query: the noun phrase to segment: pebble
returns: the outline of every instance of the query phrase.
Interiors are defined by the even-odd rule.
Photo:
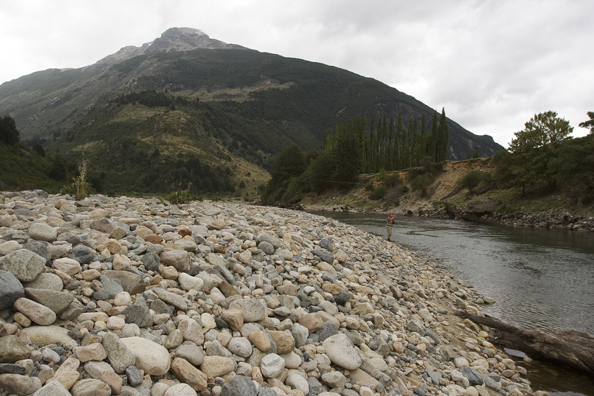
[[[348,396],[452,394],[485,395],[488,389],[516,396],[534,394],[524,376],[527,371],[486,341],[487,334],[452,315],[459,308],[476,314],[487,299],[404,248],[341,223],[312,214],[271,207],[264,208],[243,203],[201,201],[173,206],[162,200],[94,195],[78,203],[66,196],[32,192],[8,193],[0,209],[0,304],[0,387],[17,394],[54,395],[142,395],[275,396],[279,395]],[[30,205],[24,197],[35,197],[35,205]]]

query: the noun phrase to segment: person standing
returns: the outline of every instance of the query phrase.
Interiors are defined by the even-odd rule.
[[[386,227],[387,233],[387,240],[391,240],[392,230],[393,224],[397,223],[393,214],[391,212],[387,218],[387,223]]]

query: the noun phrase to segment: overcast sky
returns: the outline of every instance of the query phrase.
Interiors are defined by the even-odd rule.
[[[574,127],[574,136],[583,136],[589,131],[577,125],[588,119],[586,111],[594,111],[594,0],[359,0],[205,0],[20,0],[16,1],[0,0],[0,40],[3,55],[0,61],[0,83],[37,71],[52,68],[77,68],[91,64],[127,45],[139,46],[158,37],[170,27],[189,27],[201,30],[212,38],[258,50],[332,65],[381,81],[412,96],[439,111],[444,107],[448,116],[475,134],[491,136],[506,148],[514,135],[535,114],[553,109]]]

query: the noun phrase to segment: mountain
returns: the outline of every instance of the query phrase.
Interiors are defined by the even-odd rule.
[[[377,81],[331,66],[257,51],[212,39],[202,31],[186,28],[170,28],[155,40],[140,47],[128,46],[88,67],[76,69],[51,69],[34,73],[0,85],[0,115],[9,114],[15,119],[23,140],[42,144],[49,154],[60,154],[72,161],[82,159],[82,153],[112,192],[166,190],[185,188],[209,191],[226,191],[242,189],[252,193],[267,176],[263,168],[269,167],[273,156],[293,141],[305,150],[321,148],[325,130],[360,115],[373,116],[403,112],[404,117],[427,115],[430,124],[435,111],[413,97]],[[490,137],[475,135],[448,119],[450,135],[449,159],[464,159],[476,150],[484,157],[504,148]],[[188,161],[201,165],[188,170]],[[213,176],[205,183],[205,172]]]

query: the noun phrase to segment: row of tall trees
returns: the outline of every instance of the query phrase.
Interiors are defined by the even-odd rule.
[[[419,166],[423,162],[429,161],[437,163],[446,160],[448,151],[448,143],[449,135],[445,113],[443,109],[440,117],[436,111],[432,118],[430,127],[425,112],[420,118],[410,112],[406,125],[401,111],[399,111],[397,117],[385,115],[376,117],[372,116],[369,123],[365,117],[358,116],[354,119],[326,132],[324,139],[324,151],[334,150],[337,145],[344,145],[346,140],[351,140],[358,148],[358,159],[361,163],[361,173],[376,173],[382,169],[390,171]]]
[[[295,144],[288,147],[277,156],[271,173],[272,177],[262,194],[262,201],[267,202],[298,202],[303,193],[311,191],[320,192],[330,188],[347,188],[357,184],[360,173],[376,173],[381,170],[390,171],[419,166],[428,162],[443,162],[447,157],[449,135],[444,110],[440,117],[436,112],[432,118],[432,125],[429,129],[426,115],[420,118],[409,114],[407,127],[400,111],[396,117],[384,115],[379,117],[372,117],[369,122],[365,117],[357,116],[352,120],[339,125],[325,133],[323,150],[305,153]]]

